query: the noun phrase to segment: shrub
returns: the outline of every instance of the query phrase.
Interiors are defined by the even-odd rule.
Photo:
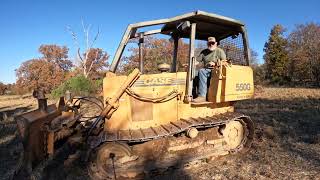
[[[90,94],[95,92],[96,88],[96,85],[89,79],[82,75],[78,75],[69,79],[65,82],[59,86],[51,92],[52,96],[56,98],[59,97],[63,96],[67,90],[71,92],[73,95],[82,96],[86,96]]]
[[[7,88],[6,85],[1,82],[0,83],[0,95],[4,95]]]
[[[98,93],[102,92],[103,88],[103,79],[98,79],[94,81],[95,89]]]
[[[264,64],[262,65],[253,65],[251,66],[253,70],[254,82],[254,84],[259,85],[261,85],[265,83],[265,66]]]

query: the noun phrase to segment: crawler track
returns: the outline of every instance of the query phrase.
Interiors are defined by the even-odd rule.
[[[100,136],[100,142],[104,142],[93,156],[89,166],[89,175],[95,179],[113,179],[115,175],[127,178],[132,177],[136,178],[140,174],[162,170],[172,167],[180,166],[189,162],[233,153],[244,152],[248,150],[252,142],[254,131],[254,125],[248,116],[237,113],[227,113],[212,117],[183,119],[177,123],[171,123],[156,129],[154,128],[144,129],[128,132],[121,131],[113,134],[109,134],[110,136],[106,133]],[[227,142],[230,137],[226,137],[220,132],[229,122],[238,122],[243,130],[241,137],[241,141],[235,146],[229,146]],[[191,127],[195,127],[200,131],[198,136],[193,139],[188,138],[181,133]],[[109,149],[114,149],[115,152],[119,151],[124,152],[117,158],[117,154]],[[113,162],[109,159],[109,155],[115,153],[115,158]],[[108,164],[101,164],[101,157],[108,156],[104,158],[103,162],[108,161]],[[106,144],[109,148],[102,149]],[[119,146],[118,142],[121,142]]]
[[[226,113],[217,115],[210,117],[209,116],[196,118],[181,119],[177,122],[171,122],[168,124],[157,127],[153,127],[145,129],[131,130],[122,130],[115,132],[110,133],[108,132],[103,132],[99,137],[94,139],[96,140],[90,142],[92,147],[96,147],[104,142],[108,142],[121,141],[129,143],[144,142],[156,139],[174,135],[182,132],[192,127],[201,128],[206,128],[213,127],[226,124],[227,123],[239,119],[247,119],[245,123],[250,124],[249,128],[253,127],[253,123],[248,116],[239,113],[231,112]]]

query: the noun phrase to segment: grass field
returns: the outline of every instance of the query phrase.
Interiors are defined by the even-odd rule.
[[[314,179],[320,179],[320,89],[296,88],[260,88],[256,92],[255,99],[243,101],[236,104],[236,110],[250,116],[256,122],[256,128],[255,139],[252,146],[251,151],[246,154],[240,154],[224,157],[208,162],[203,162],[191,164],[185,168],[175,169],[168,171],[163,174],[153,176],[152,179],[192,179],[197,180],[201,179],[205,180],[210,179]],[[14,100],[6,100],[0,97],[0,111],[3,116],[4,111],[12,111],[3,118],[2,116],[1,123],[2,129],[0,133],[0,178],[7,179],[13,171],[16,166],[21,154],[22,149],[17,138],[14,123],[10,117],[17,111],[21,112],[29,110],[35,107],[35,101],[30,98]],[[82,165],[76,165],[66,168],[62,164],[54,168],[50,169],[50,175],[46,179],[87,179],[86,171]],[[14,108],[15,104],[19,105],[19,109]]]

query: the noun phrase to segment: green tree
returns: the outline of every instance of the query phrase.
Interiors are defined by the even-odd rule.
[[[286,38],[284,36],[285,29],[282,26],[278,24],[271,29],[271,32],[268,41],[265,43],[264,50],[265,53],[263,57],[266,65],[266,78],[272,82],[277,83],[284,83],[287,79],[288,81],[288,69],[287,67],[288,61],[287,42]]]
[[[258,61],[258,53],[252,49],[250,49],[250,51],[251,57],[249,61],[250,63],[251,68],[253,69],[254,83],[257,84],[263,84],[265,80],[265,64],[259,64]]]
[[[74,95],[86,96],[92,93],[94,93],[100,84],[94,81],[92,81],[88,78],[81,74],[78,75],[69,79],[63,83],[51,92],[52,96],[55,97],[59,97],[64,95],[67,90],[71,92]]]

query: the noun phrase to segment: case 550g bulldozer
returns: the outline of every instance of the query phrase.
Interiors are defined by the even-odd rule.
[[[88,165],[88,172],[92,179],[112,179],[116,177],[134,177],[139,174],[157,169],[164,169],[191,161],[247,151],[253,139],[254,125],[249,116],[234,111],[234,104],[238,101],[252,98],[254,93],[253,74],[252,70],[249,66],[250,55],[247,35],[244,24],[239,21],[226,17],[201,11],[196,11],[171,18],[142,22],[129,25],[126,30],[115,54],[110,69],[103,81],[103,89],[104,101],[95,103],[102,109],[99,116],[88,119],[82,117],[78,110],[82,100],[90,101],[91,97],[81,97],[71,98],[70,94],[63,98],[55,105],[47,106],[46,99],[41,92],[35,94],[39,102],[39,109],[21,115],[16,118],[24,147],[24,153],[23,168],[30,173],[39,164],[57,153],[61,144],[68,143],[86,151],[86,157]],[[195,41],[200,40],[207,40],[211,36],[215,37],[220,46],[226,53],[228,61],[220,61],[213,67],[206,102],[196,104],[192,101],[196,96],[196,65]],[[144,38],[156,34],[169,35],[174,47],[171,64],[159,64],[159,73],[149,74],[143,74],[144,63],[142,47]],[[140,56],[139,70],[135,68],[128,76],[116,74],[125,46],[133,39],[139,40]],[[179,71],[178,46],[179,39],[189,40],[188,54],[187,71]]]

